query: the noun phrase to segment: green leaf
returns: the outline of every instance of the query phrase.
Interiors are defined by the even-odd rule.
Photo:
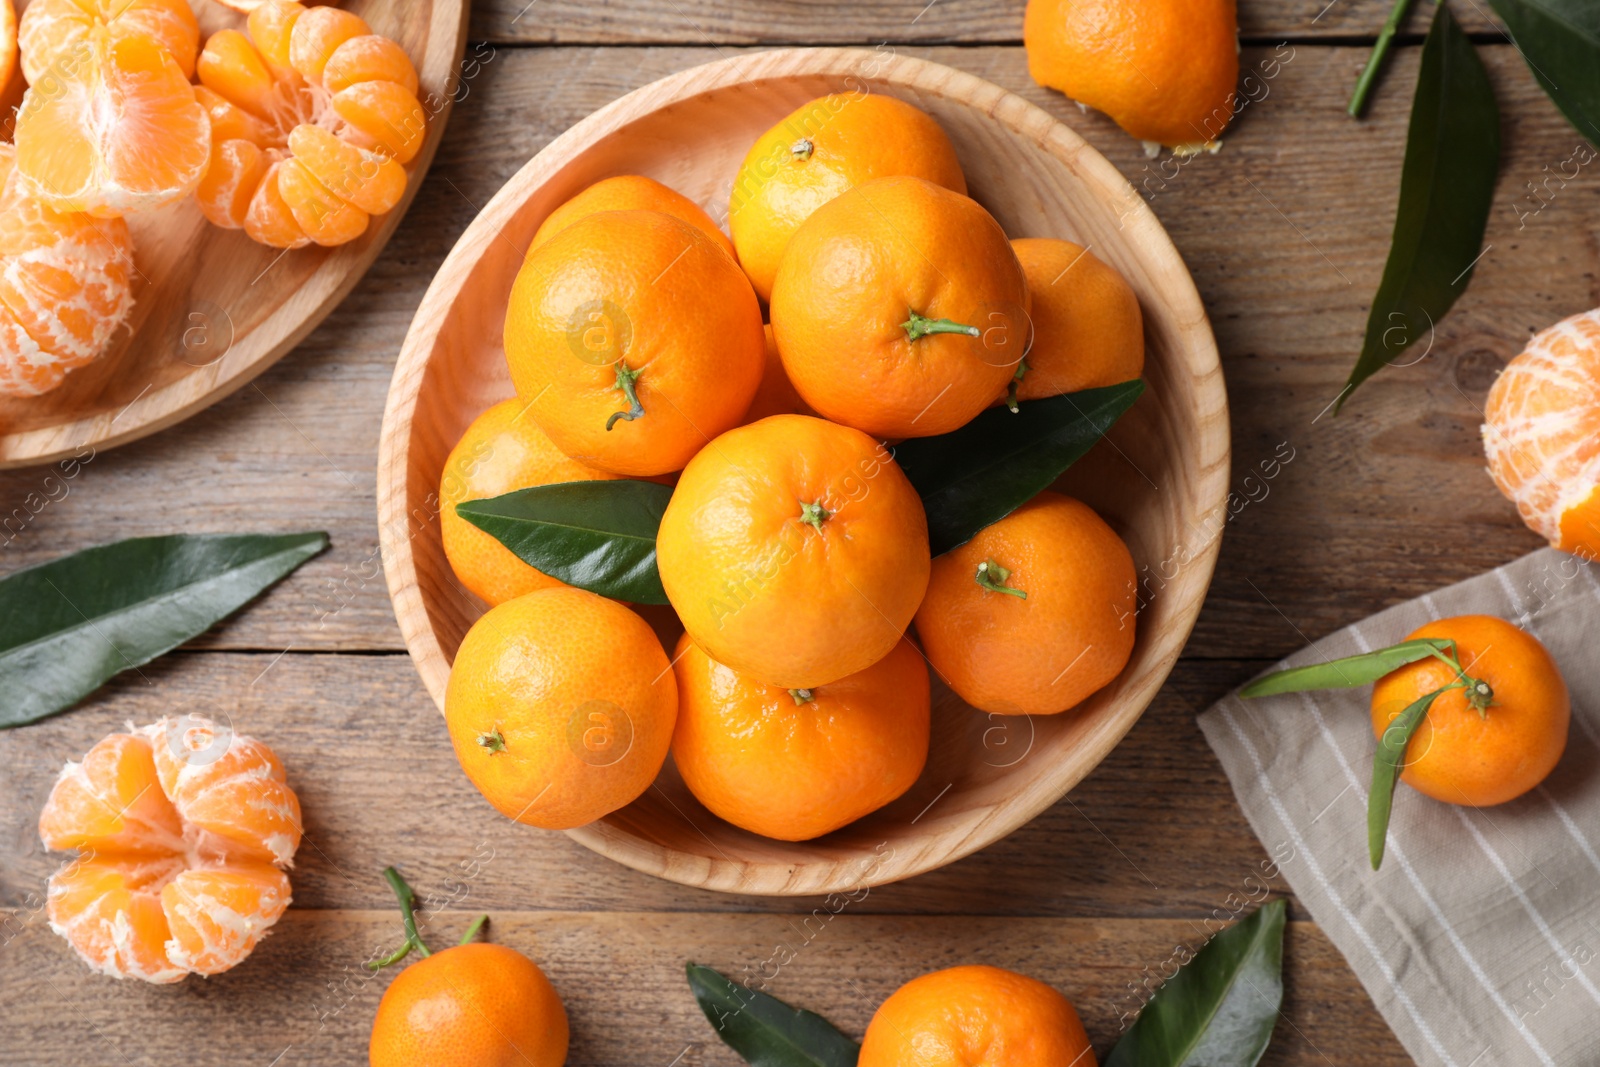
[[[6,694],[0,710],[0,729],[29,723],[68,708],[122,670],[139,667],[207,630],[328,546],[327,533],[309,532],[285,535],[177,535],[130,539],[94,548],[0,578],[0,691]]]
[[[667,600],[656,568],[655,537],[672,488],[652,482],[629,480],[571,482],[523,489],[494,498],[462,502],[456,514],[495,537],[518,557],[544,573],[570,585],[606,596],[635,603],[666,604]]]
[[[717,971],[691,963],[685,965],[689,984],[703,1012],[724,1042],[753,1067],[855,1067],[860,1047],[821,1017],[809,1011],[793,1009],[777,999],[735,983]]]
[[[1218,934],[1157,990],[1107,1059],[1104,1067],[1251,1067],[1258,1063],[1269,1043],[1282,1000],[1282,946],[1285,921],[1285,902],[1278,898]]]
[[[1120,384],[1021,403],[1016,414],[1003,407],[991,408],[960,429],[942,435],[907,440],[894,448],[895,458],[923,500],[928,519],[931,553],[937,556],[971,539],[978,531],[1004,517],[1044,489],[1093,446],[1144,391],[1144,381],[1137,379]]]
[[[1393,799],[1409,742],[1435,700],[1452,685],[1440,688],[1416,700],[1391,722],[1380,737],[1375,754],[1373,777],[1368,800],[1369,855],[1373,871],[1379,869],[1384,855]]]
[[[1441,653],[1451,653],[1452,642],[1445,639],[1415,639],[1372,652],[1275,672],[1261,677],[1240,690],[1240,697],[1249,698],[1314,690],[1354,687],[1374,682],[1401,666]]]
[[[1512,40],[1542,87],[1578,131],[1593,144],[1600,145],[1600,7],[1591,0],[1490,0],[1490,4],[1509,28]]]
[[[1498,109],[1491,84],[1472,43],[1452,17],[1446,4],[1439,2],[1424,48],[1410,120],[1396,219],[1383,277],[1371,308],[1361,355],[1335,405],[1336,412],[1362,382],[1420,342],[1425,357],[1436,326],[1467,286],[1481,251],[1499,162],[1500,144]]]

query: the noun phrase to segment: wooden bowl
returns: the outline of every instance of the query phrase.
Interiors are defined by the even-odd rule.
[[[1147,333],[1147,393],[1061,485],[1097,508],[1126,539],[1141,571],[1139,634],[1130,664],[1115,682],[1072,711],[1058,716],[1007,718],[974,712],[935,680],[933,745],[924,775],[904,798],[842,830],[800,845],[767,840],[721,822],[692,798],[670,763],[655,786],[628,807],[570,834],[585,845],[630,867],[696,887],[756,894],[816,894],[888,882],[939,867],[994,841],[1029,820],[1079,782],[1130,729],[1168,675],[1199,613],[1217,555],[1228,483],[1229,437],[1225,393],[1215,343],[1192,279],[1157,219],[1111,165],[1072,131],[1022,99],[968,74],[919,60],[848,49],[786,49],[738,56],[674,74],[603,107],[553,141],[502,189],[460,238],[421,303],[402,349],[387,402],[378,472],[379,521],[386,572],[399,625],[428,690],[442,707],[451,658],[482,606],[457,583],[441,548],[436,495],[444,458],[472,420],[491,404],[512,394],[500,340],[508,295],[530,239],[547,213],[597,179],[632,172],[656,177],[723,219],[733,175],[755,137],[802,103],[829,92],[863,89],[900,97],[928,111],[948,130],[962,160],[972,192],[1013,235],[1077,239],[1121,271],[1142,299]]]
[[[69,374],[61,387],[36,398],[0,398],[0,469],[50,462],[86,449],[103,449],[135,440],[186,418],[248,383],[299,343],[350,291],[381,251],[411,202],[441,139],[458,81],[471,71],[461,69],[470,0],[420,0],[400,4],[379,0],[348,0],[343,6],[366,19],[374,31],[400,42],[416,65],[429,126],[423,147],[407,166],[409,181],[405,196],[393,210],[374,220],[358,240],[330,249],[313,246],[286,252],[255,243],[241,231],[222,230],[206,222],[192,197],[127,219],[135,245],[135,305],[130,322],[99,361]],[[244,27],[244,17],[211,0],[191,0],[202,26],[202,39],[219,29]]]

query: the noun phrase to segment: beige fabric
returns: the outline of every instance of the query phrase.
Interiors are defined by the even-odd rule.
[[[1490,613],[1517,623],[1542,640],[1559,664],[1573,695],[1573,720],[1565,756],[1542,786],[1522,798],[1494,808],[1472,809],[1437,803],[1401,785],[1396,797],[1386,857],[1379,873],[1368,867],[1365,813],[1374,744],[1367,713],[1371,687],[1242,701],[1232,694],[1199,718],[1253,828],[1306,908],[1344,955],[1405,1047],[1419,1064],[1453,1067],[1593,1067],[1600,1064],[1600,566],[1545,549],[1487,574],[1392,608],[1317,642],[1284,662],[1296,666],[1382,648],[1436,617]]]

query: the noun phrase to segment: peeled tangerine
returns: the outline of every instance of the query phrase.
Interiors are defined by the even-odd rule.
[[[262,743],[192,715],[105,737],[79,762],[69,762],[62,771],[40,816],[40,839],[52,850],[80,850],[49,880],[48,911],[51,928],[66,939],[91,968],[113,977],[169,984],[190,974],[215,975],[240,963],[281,916],[291,900],[286,873],[301,838],[300,807],[276,756]]]
[[[370,217],[390,211],[404,195],[408,178],[403,166],[422,148],[427,121],[417,95],[418,77],[405,51],[393,41],[374,33],[360,17],[334,7],[308,8],[288,0],[264,0],[248,16],[248,36],[235,30],[221,30],[209,39],[197,65],[201,85],[195,92],[210,121],[210,166],[197,191],[204,215],[217,226],[244,230],[255,241],[278,248],[344,244],[365,232]]]
[[[59,386],[67,373],[96,359],[132,310],[133,253],[128,229],[121,219],[96,219],[84,213],[55,211],[37,198],[15,172],[13,146],[0,143],[0,396],[36,396]]]
[[[118,216],[181,199],[196,189],[210,156],[210,127],[188,78],[193,73],[199,30],[185,0],[35,0],[25,11],[19,25],[24,71],[30,84],[17,116],[15,134],[17,167],[41,198],[58,210],[85,211],[101,217]]]
[[[1593,559],[1600,559],[1600,308],[1573,316],[1534,336],[1525,350],[1511,361],[1489,391],[1483,435],[1490,473],[1501,491],[1516,504],[1525,523],[1559,549]]]

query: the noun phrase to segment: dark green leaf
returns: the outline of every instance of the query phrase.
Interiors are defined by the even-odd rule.
[[[821,1017],[809,1011],[793,1009],[769,995],[738,985],[717,971],[691,963],[685,965],[689,983],[703,1012],[724,1042],[753,1067],[855,1067],[860,1047]]]
[[[1254,1067],[1268,1046],[1282,1000],[1282,947],[1286,906],[1281,898],[1268,903],[1214,937],[1157,990],[1105,1062],[1105,1067]]]
[[[1375,754],[1373,777],[1368,800],[1369,855],[1373,871],[1379,869],[1384,853],[1394,794],[1404,762],[1407,747],[1411,738],[1438,696],[1451,687],[1447,685],[1416,700],[1391,722],[1380,737]]]
[[[1600,6],[1592,0],[1490,0],[1491,5],[1505,22],[1516,45],[1537,80],[1577,130],[1593,144],[1600,145]]]
[[[1014,414],[1002,406],[989,409],[962,428],[947,434],[907,440],[894,448],[895,458],[922,498],[928,518],[931,551],[936,556],[965,542],[985,527],[1001,519],[1048,486],[1095,444],[1144,391],[1143,381],[1135,381],[1022,403]]]
[[[1377,651],[1280,671],[1263,676],[1240,690],[1240,697],[1248,698],[1324,689],[1355,687],[1376,681],[1401,666],[1432,656],[1435,652],[1450,653],[1453,642],[1443,639],[1417,639],[1403,642]]]
[[[122,670],[139,667],[210,628],[327,547],[327,534],[313,532],[284,535],[177,535],[131,539],[90,549],[0,579],[0,691],[6,695],[0,710],[0,728],[22,725],[68,708]]]
[[[456,514],[495,537],[519,558],[546,574],[568,584],[605,596],[636,603],[663,604],[668,603],[656,569],[655,538],[672,489],[653,482],[630,480],[566,482],[520,490],[494,498],[462,502]]]
[[[1471,41],[1452,18],[1446,3],[1439,3],[1424,47],[1410,121],[1395,225],[1383,277],[1372,304],[1361,355],[1336,403],[1336,411],[1360,384],[1388,363],[1423,359],[1433,341],[1433,330],[1467,286],[1481,251],[1498,168],[1500,145],[1498,110],[1491,83]]]

